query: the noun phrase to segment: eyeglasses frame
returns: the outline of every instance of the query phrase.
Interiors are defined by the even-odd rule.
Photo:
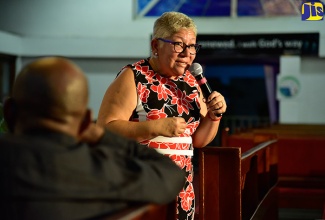
[[[190,52],[191,55],[193,55],[197,54],[199,50],[201,47],[201,45],[200,44],[196,44],[188,45],[182,42],[177,42],[169,40],[162,38],[157,38],[157,40],[160,40],[166,43],[170,43],[170,44],[174,45],[174,49],[176,53],[182,53],[187,49],[185,48],[189,48],[189,47],[194,45],[196,50],[196,51],[197,52],[193,53]],[[183,48],[184,49],[180,52],[176,52],[175,47],[175,45],[178,43],[182,43],[183,45],[182,49]]]

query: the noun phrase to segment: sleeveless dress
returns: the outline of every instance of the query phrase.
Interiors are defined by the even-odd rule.
[[[200,122],[200,110],[198,85],[196,80],[188,70],[181,76],[176,79],[171,79],[163,77],[159,74],[155,73],[149,63],[149,58],[148,58],[127,66],[132,69],[134,73],[134,77],[136,85],[138,98],[137,105],[129,121],[140,121],[153,120],[170,117],[183,117],[187,124],[185,132],[179,137],[171,137],[173,138],[159,136],[155,138],[141,142],[143,144],[155,149],[159,152],[168,156],[180,167],[186,172],[186,182],[182,190],[177,197],[177,207],[176,209],[177,219],[182,220],[194,219],[195,209],[193,179],[193,167],[192,162],[193,148],[191,135],[194,133]]]

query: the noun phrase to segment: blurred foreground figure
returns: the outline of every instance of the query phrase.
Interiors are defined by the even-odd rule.
[[[86,77],[80,68],[70,61],[64,58],[54,57],[48,57],[39,59],[25,66],[16,79],[11,97],[4,102],[4,116],[11,133],[0,136],[0,219],[63,220],[86,219],[109,214],[127,207],[133,203],[154,203],[163,204],[172,201],[180,191],[185,181],[185,174],[171,159],[135,142],[112,133],[99,126],[92,123],[91,112],[87,107],[88,103],[88,85]]]

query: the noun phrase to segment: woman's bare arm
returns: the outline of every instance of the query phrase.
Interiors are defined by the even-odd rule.
[[[98,115],[97,124],[101,125],[114,132],[126,137],[140,141],[150,139],[160,135],[169,137],[178,136],[185,131],[186,124],[184,119],[179,117],[160,119],[152,121],[134,122],[129,121],[130,118],[133,112],[136,107],[138,98],[132,70],[126,67],[107,89],[102,101]]]
[[[204,147],[212,141],[215,137],[218,131],[220,121],[214,121],[210,118],[213,118],[213,120],[215,116],[211,117],[211,115],[213,115],[216,113],[216,108],[217,103],[223,101],[225,104],[224,98],[220,93],[214,92],[208,97],[207,103],[203,101],[202,93],[201,92],[200,101],[201,110],[200,112],[201,116],[201,120],[200,124],[195,132],[192,136],[193,142],[194,147],[200,148]],[[226,104],[220,109],[217,112],[221,113],[225,112],[226,108]]]

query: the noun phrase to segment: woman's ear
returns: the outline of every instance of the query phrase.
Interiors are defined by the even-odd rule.
[[[11,97],[9,97],[4,100],[3,109],[3,113],[4,119],[6,123],[7,127],[9,131],[9,132],[13,133],[17,117],[17,106],[15,100]]]
[[[158,40],[156,39],[152,39],[151,44],[151,46],[152,54],[156,54],[158,51]]]

